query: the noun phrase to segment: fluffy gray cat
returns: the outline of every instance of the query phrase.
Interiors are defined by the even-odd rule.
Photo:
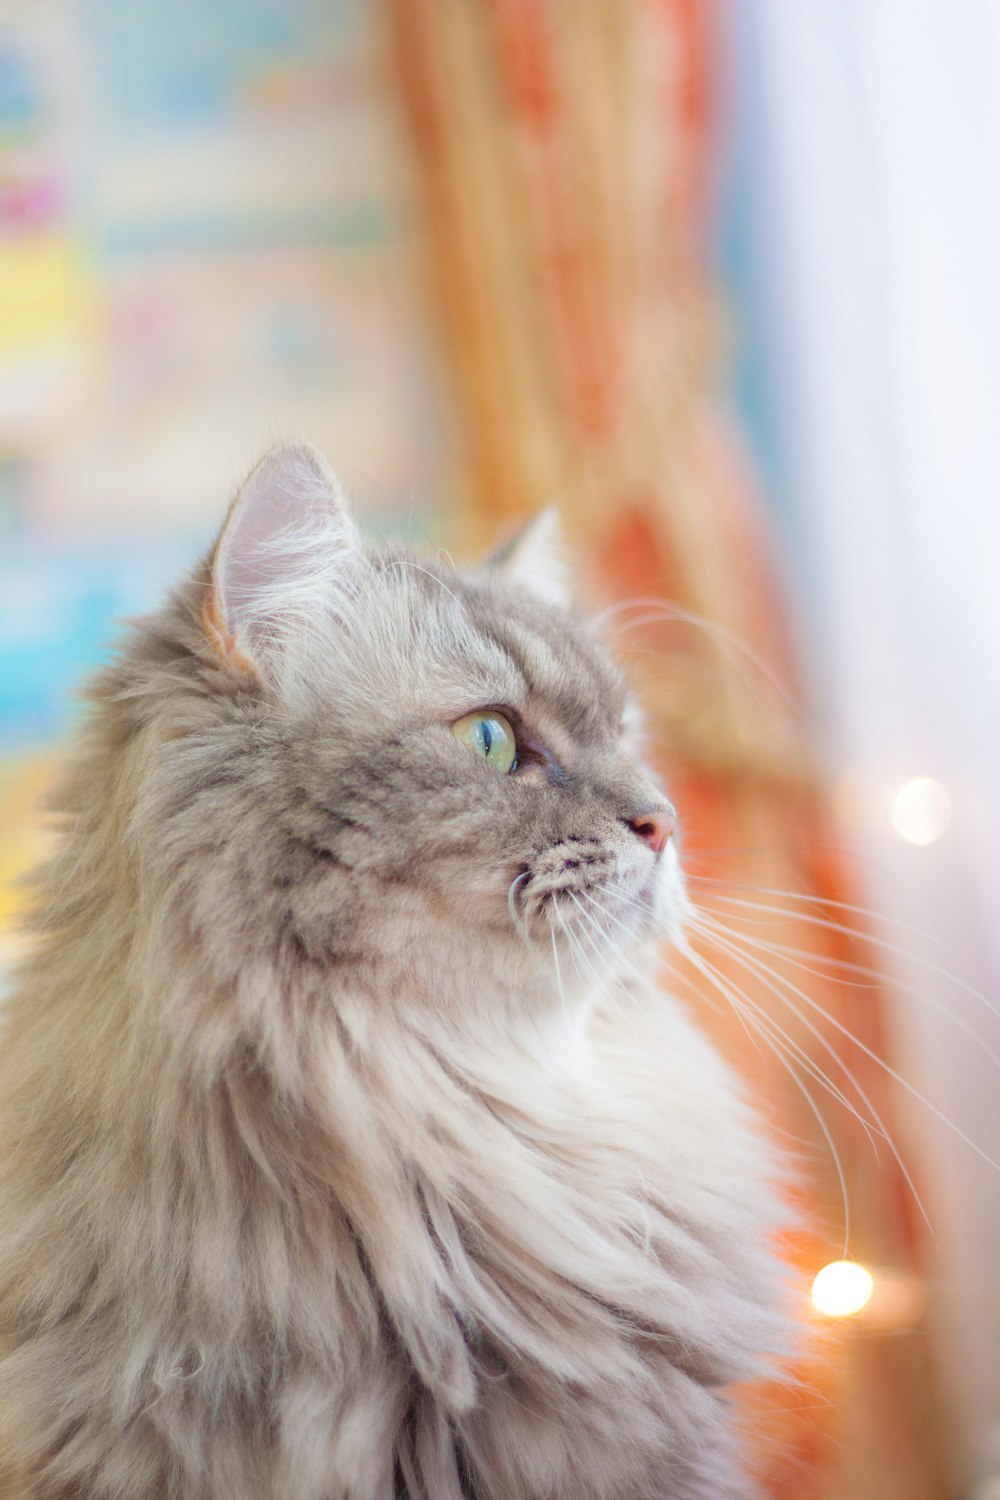
[[[681,933],[685,904],[668,802],[634,754],[627,687],[593,627],[568,606],[547,518],[476,571],[360,542],[323,460],[302,446],[270,453],[242,487],[211,556],[159,612],[134,625],[117,662],[98,676],[64,790],[62,844],[40,879],[36,944],[10,998],[0,1077],[0,1467],[30,1500],[725,1500],[749,1495],[724,1388],[759,1371],[785,1341],[781,1268],[769,1241],[781,1217],[777,1165],[721,1061],[657,980],[657,943]]]

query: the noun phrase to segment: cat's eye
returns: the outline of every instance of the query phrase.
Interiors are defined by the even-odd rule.
[[[504,716],[495,710],[482,710],[465,715],[451,726],[456,737],[471,748],[474,752],[498,770],[505,773],[517,769],[517,750],[515,734],[510,724]]]

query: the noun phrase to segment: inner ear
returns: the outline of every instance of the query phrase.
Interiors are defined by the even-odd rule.
[[[570,604],[569,569],[564,539],[558,514],[554,507],[547,507],[526,523],[516,534],[487,557],[482,565],[484,570],[522,588],[545,603],[559,607],[566,607]]]
[[[253,672],[293,616],[304,614],[341,569],[346,557],[357,552],[358,540],[340,485],[317,450],[304,443],[273,448],[251,472],[233,502],[212,554],[210,582],[203,610],[204,631],[216,652],[228,666]]]

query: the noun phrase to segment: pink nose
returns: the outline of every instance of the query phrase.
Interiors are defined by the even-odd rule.
[[[647,845],[655,855],[659,856],[665,848],[674,830],[676,818],[674,810],[668,806],[649,812],[644,812],[628,820],[629,826]]]

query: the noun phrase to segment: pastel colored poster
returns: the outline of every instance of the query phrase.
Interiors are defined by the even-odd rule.
[[[78,130],[80,107],[77,36],[71,5],[51,3],[13,8],[0,32],[0,446],[15,453],[34,447],[52,427],[62,428],[84,401],[94,374],[96,295],[92,271],[74,221],[79,177]]]

